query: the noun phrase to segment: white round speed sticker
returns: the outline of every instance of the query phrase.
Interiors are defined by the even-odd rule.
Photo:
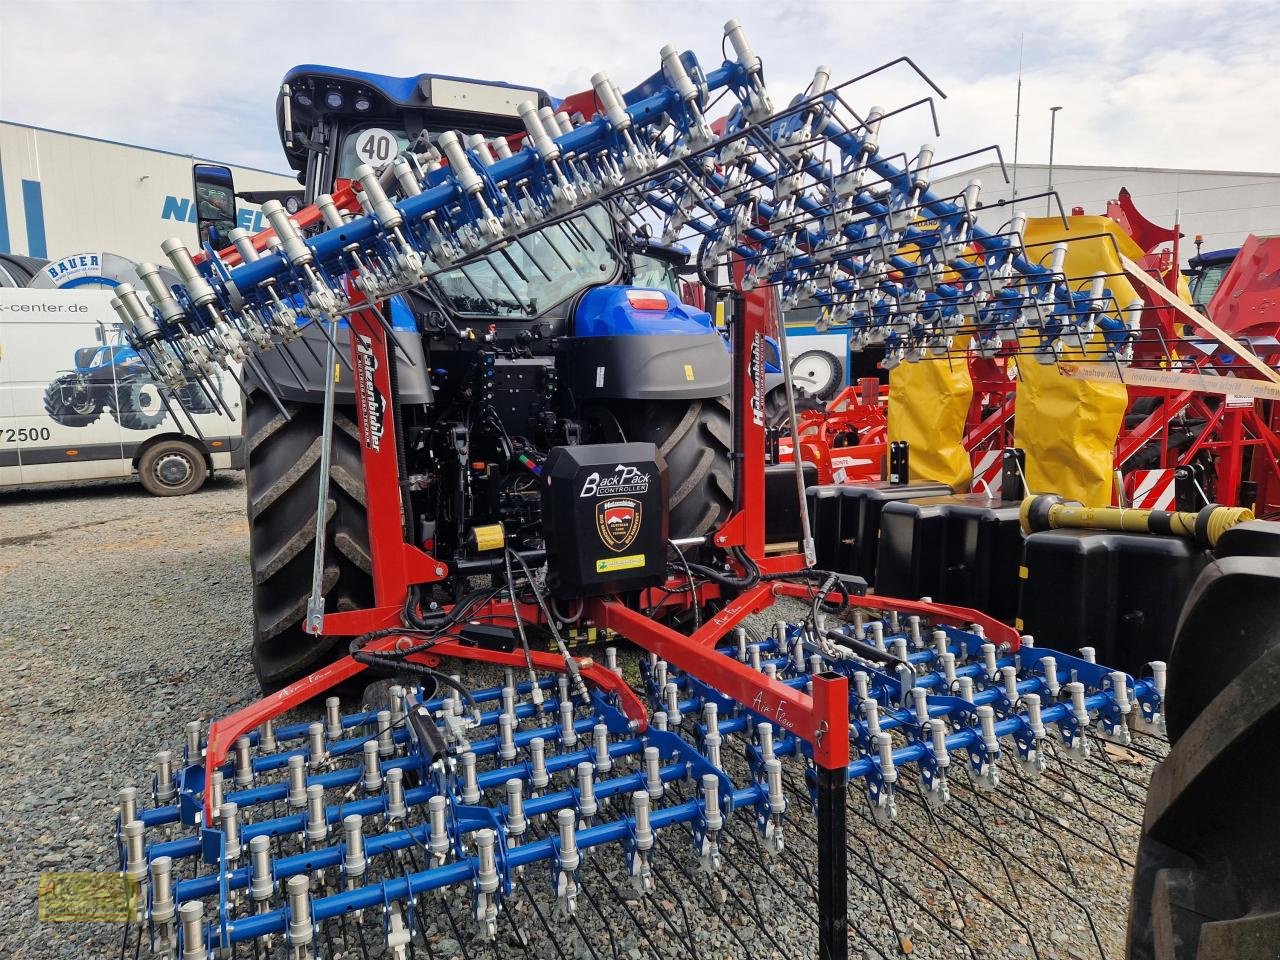
[[[368,128],[358,134],[355,144],[355,151],[360,161],[374,167],[378,167],[391,161],[398,154],[398,141],[394,134],[382,128]]]

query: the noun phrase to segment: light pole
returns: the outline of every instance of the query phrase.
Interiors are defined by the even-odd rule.
[[[1056,113],[1061,110],[1062,106],[1054,106],[1050,108],[1051,122],[1048,169],[1048,193],[1052,194],[1053,186],[1054,146],[1056,122]],[[1052,196],[1046,196],[1046,217],[1051,216]]]

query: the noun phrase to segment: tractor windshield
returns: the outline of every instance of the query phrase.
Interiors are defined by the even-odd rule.
[[[1218,263],[1211,263],[1203,266],[1200,273],[1193,279],[1191,292],[1194,303],[1202,308],[1207,307],[1213,296],[1231,265],[1230,261]]]

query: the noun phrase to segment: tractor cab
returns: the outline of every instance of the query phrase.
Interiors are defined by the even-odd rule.
[[[1199,311],[1205,312],[1214,295],[1239,251],[1239,247],[1199,253],[1190,259],[1188,272],[1193,303]]]
[[[425,74],[406,77],[393,77],[321,65],[300,65],[287,72],[276,105],[277,122],[285,154],[303,186],[305,203],[333,189],[336,181],[350,178],[358,165],[367,164],[377,170],[413,144],[424,148],[446,130],[495,137],[524,133],[517,107],[527,100],[541,107],[554,105],[548,92],[534,87]]]

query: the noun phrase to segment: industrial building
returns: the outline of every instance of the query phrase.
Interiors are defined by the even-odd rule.
[[[84,251],[106,251],[137,260],[155,260],[160,242],[175,235],[194,247],[197,243],[191,176],[192,163],[207,162],[191,156],[4,121],[0,123],[0,252],[52,259]],[[238,191],[284,191],[299,188],[293,176],[240,166],[230,166]],[[242,204],[238,212],[241,225],[252,230],[263,229],[256,205]]]
[[[1030,217],[1056,213],[1056,206],[1044,195],[1052,182],[1066,215],[1079,206],[1085,214],[1105,214],[1107,201],[1115,199],[1122,187],[1128,189],[1140,213],[1161,226],[1172,226],[1178,212],[1185,240],[1181,250],[1182,261],[1195,254],[1194,238],[1200,235],[1204,252],[1238,246],[1250,233],[1262,236],[1280,233],[1280,174],[1275,173],[1108,166],[1025,164],[1007,166],[1010,181],[1006,182],[999,164],[991,163],[938,179],[934,188],[941,197],[959,193],[972,178],[982,180],[982,206],[1001,205],[980,217],[984,226],[995,230],[1007,216],[1016,185],[1019,207]]]

